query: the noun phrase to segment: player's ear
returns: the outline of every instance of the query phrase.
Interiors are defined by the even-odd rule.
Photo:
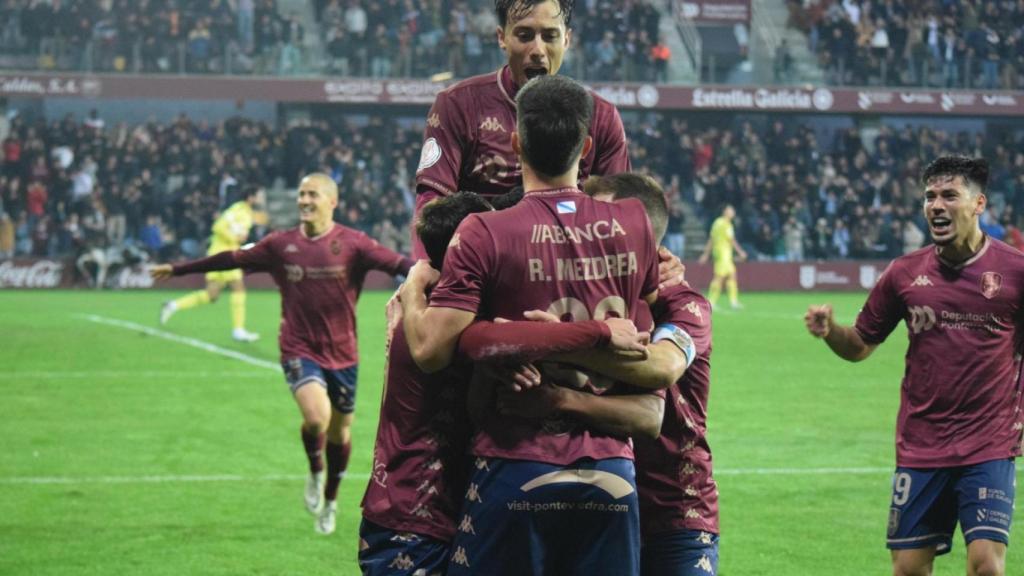
[[[505,31],[503,27],[499,26],[496,29],[496,35],[499,46],[503,51],[507,50],[505,39]]]
[[[583,146],[581,153],[581,158],[585,158],[593,148],[593,139],[591,135],[587,135],[584,141]]]
[[[567,27],[564,37],[564,47],[567,48],[571,46],[572,34],[572,29]]]
[[[976,203],[977,201],[974,213],[977,217],[984,213],[987,207],[987,198],[985,194],[979,192],[977,196]]]

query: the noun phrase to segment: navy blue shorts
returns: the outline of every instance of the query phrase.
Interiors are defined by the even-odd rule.
[[[460,516],[448,571],[448,575],[527,576],[533,575],[584,576],[634,576],[639,574],[639,520],[634,466],[632,460],[616,458],[596,461],[584,459],[564,467],[539,462],[496,459],[477,459]]]
[[[449,547],[447,543],[420,534],[399,532],[374,524],[364,518],[360,524],[358,561],[363,576],[443,576],[449,559]]]
[[[1015,465],[1013,459],[1001,459],[960,467],[928,469],[897,467],[893,482],[893,497],[889,516],[887,547],[891,549],[913,549],[934,547],[938,556],[951,550],[953,533],[958,521],[966,544],[982,539],[1008,544],[1015,493]]]
[[[346,414],[353,413],[355,408],[356,388],[358,366],[354,365],[348,368],[337,370],[323,368],[313,361],[306,358],[292,358],[282,362],[282,366],[286,379],[293,394],[302,386],[314,382],[326,389],[332,405],[337,411]]]
[[[704,531],[680,529],[659,534],[644,540],[641,552],[641,576],[712,576],[717,575],[719,535]]]

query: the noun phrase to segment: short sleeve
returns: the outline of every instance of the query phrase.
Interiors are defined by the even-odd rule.
[[[471,215],[462,222],[450,242],[445,255],[445,260],[440,280],[431,295],[430,306],[452,308],[477,313],[479,309],[490,272],[495,270],[495,246],[489,232],[478,215]]]
[[[444,195],[456,193],[463,159],[468,143],[474,138],[465,119],[470,112],[461,107],[451,91],[443,91],[438,94],[426,120],[426,125],[419,163],[416,174],[416,185],[431,188]]]
[[[267,271],[272,269],[277,260],[274,246],[275,240],[279,237],[279,233],[274,233],[265,237],[256,244],[238,250],[233,253],[235,260],[239,267],[249,270]]]
[[[895,262],[889,265],[871,291],[865,304],[857,317],[855,328],[865,343],[875,345],[882,343],[905,316],[905,306],[897,291],[895,283]]]
[[[631,167],[624,127],[619,114],[615,107],[609,103],[604,103],[599,109],[601,115],[598,127],[599,133],[595,134],[596,146],[594,162],[591,173],[595,175],[611,175],[630,171]]]

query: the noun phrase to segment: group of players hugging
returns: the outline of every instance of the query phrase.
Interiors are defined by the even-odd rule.
[[[282,294],[281,364],[302,416],[301,438],[311,467],[304,498],[319,533],[335,531],[338,485],[347,468],[357,375],[355,303],[369,269],[407,277],[388,307],[388,355],[371,475],[362,503],[358,562],[365,575],[715,575],[718,564],[718,498],[706,435],[711,346],[711,305],[684,281],[681,262],[658,246],[667,226],[668,208],[663,190],[648,176],[631,173],[621,118],[613,105],[557,72],[571,37],[571,0],[496,0],[497,38],[509,61],[498,71],[459,82],[440,93],[428,115],[417,180],[414,262],[333,221],[338,185],[323,173],[309,174],[298,186],[299,227],[272,233],[253,246],[152,270],[156,277],[241,268],[271,273]],[[848,361],[864,359],[902,320],[913,321],[897,438],[899,451],[888,534],[895,574],[929,574],[934,556],[948,551],[957,520],[968,545],[968,574],[1003,574],[1014,492],[1013,458],[1020,454],[1020,357],[1015,335],[1024,282],[1024,255],[982,235],[977,226],[988,176],[985,161],[948,156],[933,163],[925,175],[925,211],[935,245],[898,259],[881,278],[853,328],[835,324],[830,305],[809,308],[806,328]],[[947,322],[950,313],[969,309],[960,322]]]

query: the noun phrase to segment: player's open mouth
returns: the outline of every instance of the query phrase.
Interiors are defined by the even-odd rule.
[[[539,76],[547,75],[548,72],[546,67],[528,67],[524,69],[524,73],[527,79],[529,80]]]
[[[942,234],[946,233],[950,230],[951,224],[951,220],[947,218],[934,218],[930,220],[931,229],[934,233],[938,234]]]

